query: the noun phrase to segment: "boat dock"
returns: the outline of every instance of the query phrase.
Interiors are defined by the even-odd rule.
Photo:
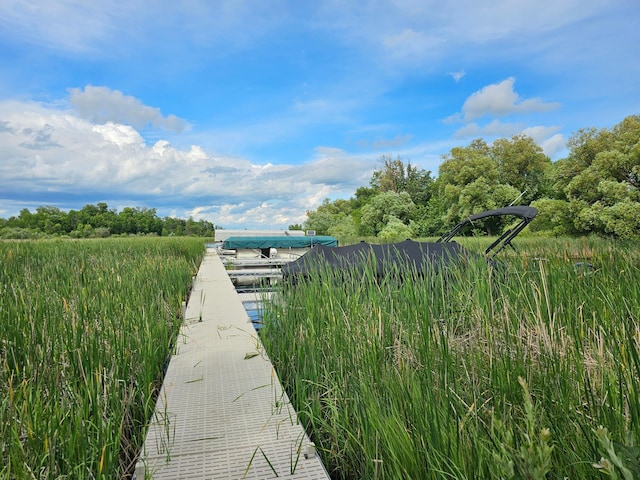
[[[248,300],[237,293],[226,269],[214,248],[208,248],[195,279],[173,355],[169,364],[134,475],[134,479],[265,479],[278,477],[301,479],[330,479],[313,445],[303,429],[249,318],[242,302]]]

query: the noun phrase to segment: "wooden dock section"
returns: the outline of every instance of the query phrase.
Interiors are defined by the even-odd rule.
[[[329,477],[312,444],[299,423],[295,412],[282,388],[278,377],[262,346],[237,293],[215,249],[209,248],[199,269],[186,310],[185,319],[157,401],[155,414],[147,431],[145,443],[135,470],[135,479],[266,479],[270,478],[325,479]]]

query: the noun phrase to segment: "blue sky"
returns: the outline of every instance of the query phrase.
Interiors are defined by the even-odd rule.
[[[324,198],[350,198],[358,186],[366,186],[382,155],[398,156],[436,175],[442,155],[477,138],[491,140],[528,133],[554,161],[566,155],[565,141],[580,128],[609,128],[631,114],[640,114],[640,3],[636,0],[496,0],[488,3],[474,0],[381,0],[377,1],[223,0],[154,1],[140,0],[3,0],[0,4],[0,218],[18,214],[21,209],[49,205],[68,210],[103,201],[117,210],[129,206],[156,208],[159,215],[209,220],[226,228],[279,228],[305,221],[305,211],[316,208]]]

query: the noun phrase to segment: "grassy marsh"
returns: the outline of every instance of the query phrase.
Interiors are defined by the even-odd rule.
[[[121,478],[130,470],[144,438],[144,427],[154,408],[154,398],[181,321],[181,306],[204,252],[203,239],[132,238],[77,241],[68,240],[0,242],[0,478]]]
[[[321,279],[281,287],[281,301],[267,304],[261,337],[283,383],[334,479],[457,478],[600,478],[607,474],[616,479],[640,474],[640,294],[640,250],[636,246],[595,240],[525,239],[518,240],[520,253],[502,252],[502,268],[489,268],[484,260],[412,281],[376,281],[370,273],[345,281],[324,272]],[[474,239],[467,246],[480,252]]]

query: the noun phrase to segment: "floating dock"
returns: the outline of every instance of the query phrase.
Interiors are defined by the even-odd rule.
[[[330,479],[312,443],[299,423],[295,412],[264,349],[222,262],[214,248],[208,248],[196,277],[173,355],[169,364],[134,475],[135,480],[152,479],[266,479],[271,478]]]

